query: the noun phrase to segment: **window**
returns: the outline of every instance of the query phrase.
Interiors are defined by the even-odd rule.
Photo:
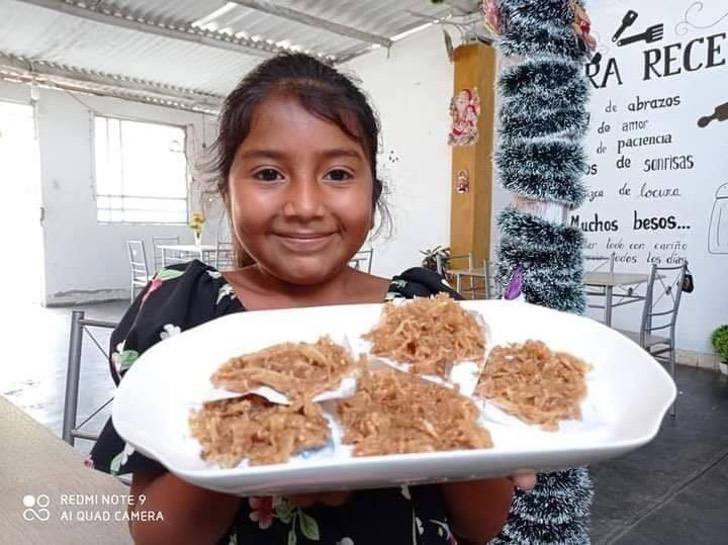
[[[94,121],[97,218],[99,222],[151,223],[187,223],[187,165],[185,151],[185,129],[174,126],[125,120],[95,115]]]

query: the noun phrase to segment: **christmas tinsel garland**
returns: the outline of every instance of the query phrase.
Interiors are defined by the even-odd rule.
[[[581,142],[588,126],[587,109],[588,87],[584,72],[584,60],[591,45],[587,17],[577,0],[484,0],[483,5],[489,27],[496,25],[500,38],[498,42],[505,66],[499,79],[499,141],[495,159],[500,179],[507,190],[514,192],[514,202],[498,216],[502,236],[498,252],[497,277],[499,284],[522,292],[528,302],[564,311],[582,313],[585,308],[582,256],[583,236],[580,230],[566,223],[567,212],[580,206],[585,196],[582,178],[585,166]],[[517,492],[507,524],[492,544],[543,545],[547,544],[582,545],[590,543],[588,521],[592,495],[592,484],[587,468],[576,469],[540,475],[535,489],[529,492]]]

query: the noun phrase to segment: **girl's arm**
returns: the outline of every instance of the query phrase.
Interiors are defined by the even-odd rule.
[[[454,535],[459,538],[461,543],[483,544],[499,534],[507,519],[513,496],[514,484],[509,478],[459,482],[440,485],[443,495],[451,529]]]
[[[130,517],[134,511],[148,511],[161,512],[163,520],[129,521],[130,533],[136,545],[157,545],[174,543],[176,545],[215,545],[231,525],[241,503],[242,498],[204,489],[187,483],[168,472],[134,472],[131,488],[134,504],[129,507]],[[144,503],[140,503],[139,495],[145,495]]]

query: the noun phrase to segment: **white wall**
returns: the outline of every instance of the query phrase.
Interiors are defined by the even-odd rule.
[[[195,160],[202,143],[202,115],[104,97],[72,94],[40,88],[40,97],[36,105],[41,167],[42,201],[45,211],[43,230],[45,262],[45,304],[52,305],[75,303],[127,297],[129,287],[129,270],[125,246],[126,239],[143,239],[147,247],[148,261],[153,266],[151,236],[179,235],[182,240],[191,241],[191,231],[184,225],[101,224],[96,221],[96,205],[94,197],[93,146],[91,127],[91,113],[173,124],[187,127],[188,159]],[[29,88],[23,85],[0,82],[0,99],[29,103]],[[214,120],[207,117],[205,135],[209,143],[214,137]],[[215,240],[213,229],[217,223],[213,218],[202,239]],[[190,209],[198,209],[199,192],[192,192]]]
[[[596,253],[616,252],[619,270],[646,272],[653,261],[661,265],[675,265],[686,259],[695,277],[695,292],[683,295],[677,328],[678,348],[710,353],[710,332],[721,323],[728,323],[728,246],[711,252],[709,238],[716,236],[717,223],[710,225],[718,187],[728,183],[727,122],[714,121],[703,129],[697,125],[698,118],[712,114],[716,106],[727,104],[726,85],[728,78],[728,23],[725,2],[705,2],[702,10],[693,9],[689,0],[665,3],[652,0],[635,7],[633,2],[619,0],[592,7],[595,30],[601,35],[602,69],[595,75],[591,105],[592,123],[585,145],[589,163],[596,166],[598,173],[585,179],[595,193],[581,211],[582,221],[595,218],[617,222],[619,231],[598,230],[586,233]],[[648,44],[643,42],[619,47],[611,42],[611,37],[629,8],[640,14],[626,36],[654,24],[664,24],[664,39]],[[635,305],[618,311],[615,326],[636,328],[639,309]],[[632,111],[629,106],[638,102],[656,99],[653,107]],[[654,218],[656,226],[645,229],[639,224],[646,218]],[[645,169],[646,160],[651,164],[667,163],[657,170]],[[662,195],[642,193],[643,184],[647,189],[663,191]],[[663,143],[638,140],[657,136]],[[723,239],[728,231],[728,224],[722,222]],[[629,141],[642,143],[634,147],[624,146]],[[616,166],[620,157],[624,159],[621,169]],[[675,220],[675,227],[668,224],[671,217]],[[631,189],[627,196],[622,188]],[[608,242],[619,244],[608,248]],[[680,104],[672,103],[679,96]]]
[[[449,245],[451,156],[447,141],[449,122],[448,106],[452,94],[453,68],[448,59],[439,27],[434,27],[412,36],[395,45],[388,56],[386,51],[378,50],[350,61],[342,67],[359,77],[375,108],[379,112],[382,130],[381,170],[390,192],[388,198],[394,222],[394,234],[388,241],[381,237],[372,241],[375,249],[373,273],[384,276],[391,276],[421,263],[420,251],[439,245]],[[389,161],[390,153],[399,160]]]

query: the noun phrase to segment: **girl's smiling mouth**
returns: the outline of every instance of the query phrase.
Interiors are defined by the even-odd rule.
[[[301,232],[288,232],[284,233],[273,233],[282,243],[288,250],[298,253],[311,253],[319,251],[329,244],[335,235],[335,232],[323,233]]]

